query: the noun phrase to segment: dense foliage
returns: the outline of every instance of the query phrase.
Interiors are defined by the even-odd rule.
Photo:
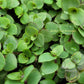
[[[84,84],[84,0],[0,0],[0,84]]]

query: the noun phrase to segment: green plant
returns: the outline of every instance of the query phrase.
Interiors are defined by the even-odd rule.
[[[65,84],[84,84],[84,33],[84,0],[0,0],[0,84],[60,84],[58,83]]]

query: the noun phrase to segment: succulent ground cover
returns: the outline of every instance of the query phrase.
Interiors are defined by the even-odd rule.
[[[84,84],[84,0],[0,0],[0,84]]]

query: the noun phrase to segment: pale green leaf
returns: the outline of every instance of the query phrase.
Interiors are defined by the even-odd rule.
[[[51,61],[56,59],[56,57],[54,57],[49,53],[48,52],[41,54],[39,57],[38,62],[46,62]]]
[[[61,45],[57,45],[56,47],[52,49],[51,54],[55,56],[57,56],[61,55],[61,54],[63,51],[63,46]]]
[[[21,80],[22,78],[22,73],[20,72],[11,72],[13,73],[9,73],[7,76],[7,78],[9,78],[11,80]]]
[[[68,58],[64,60],[62,64],[62,68],[65,69],[72,69],[76,67],[76,65],[72,62],[70,58]]]
[[[5,1],[7,2],[7,8],[10,9],[14,8],[18,6],[20,4],[18,0],[9,0]]]

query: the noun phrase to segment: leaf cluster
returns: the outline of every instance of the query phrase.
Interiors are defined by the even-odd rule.
[[[60,84],[58,83],[65,84],[84,84],[84,0],[0,0],[0,84]],[[65,82],[63,81],[66,80]]]

